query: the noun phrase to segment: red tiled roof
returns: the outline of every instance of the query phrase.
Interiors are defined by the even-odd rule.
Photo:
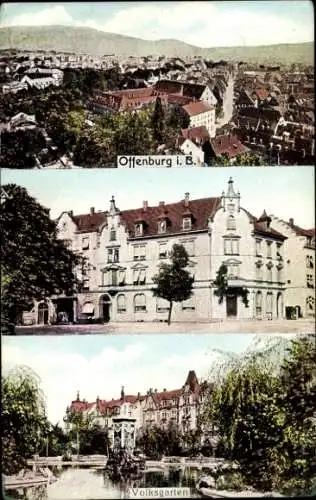
[[[198,99],[200,99],[206,87],[205,85],[176,81],[178,80],[160,80],[153,86],[158,90],[164,92],[168,94],[180,94],[187,97]]]
[[[135,221],[141,218],[144,222],[145,230],[144,236],[157,235],[157,223],[158,219],[161,214],[161,206],[148,207],[145,211],[142,208],[127,210],[120,212],[121,220],[125,225],[131,237],[134,237],[135,225]],[[221,204],[221,198],[203,198],[189,201],[189,207],[193,217],[193,221],[192,230],[198,230],[208,229],[208,217],[214,214]],[[183,200],[177,203],[165,204],[164,208],[168,222],[166,234],[170,234],[182,232],[182,217],[183,213],[187,208]],[[107,212],[99,212],[92,214],[86,214],[74,216],[72,218],[76,224],[79,231],[97,231],[100,226],[106,221]]]
[[[269,94],[269,91],[265,88],[258,88],[260,89],[256,89],[254,93],[260,100],[263,100],[267,98]]]
[[[198,102],[193,102],[183,106],[183,108],[190,116],[194,116],[207,112],[211,111],[213,108],[201,101],[196,101]]]
[[[211,144],[214,152],[216,156],[224,155],[225,154],[229,156],[229,158],[233,158],[239,155],[243,154],[248,150],[239,140],[235,135],[223,135],[215,137],[216,138],[211,139]]]
[[[182,136],[191,140],[205,141],[210,139],[209,133],[208,132],[205,126],[201,126],[197,127],[194,127],[190,129],[182,129],[181,132]]]
[[[185,105],[190,103],[191,101],[192,103],[192,98],[190,97],[185,96],[171,93],[172,94],[168,94],[168,98],[167,99],[169,104]]]
[[[315,228],[309,229],[304,229],[296,225],[289,224],[290,226],[295,232],[298,236],[313,237],[315,237]]]

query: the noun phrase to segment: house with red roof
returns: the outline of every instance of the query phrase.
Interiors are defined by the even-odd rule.
[[[215,119],[215,107],[208,104],[202,101],[196,101],[190,103],[183,106],[183,109],[189,117],[190,121],[190,128],[199,127],[204,126],[207,130],[210,136],[211,137],[215,137],[216,132]]]
[[[284,262],[287,257],[284,251],[285,234],[274,226],[270,218],[264,213],[258,218],[242,207],[240,193],[234,190],[233,179],[229,179],[227,190],[212,197],[191,200],[189,193],[185,193],[183,199],[170,203],[161,202],[152,205],[145,201],[141,207],[120,211],[113,196],[108,210],[97,211],[93,208],[87,213],[77,215],[70,211],[62,213],[57,220],[58,236],[73,250],[85,257],[87,265],[77,270],[78,276],[82,281],[82,288],[73,297],[51,296],[35,305],[37,323],[62,321],[87,323],[96,322],[166,322],[168,315],[169,303],[153,296],[153,276],[157,274],[162,263],[169,262],[170,253],[175,243],[183,245],[186,249],[189,257],[187,271],[194,277],[193,294],[191,298],[181,303],[174,303],[172,320],[184,322],[236,319],[275,319],[284,317],[284,294],[286,287],[284,272]],[[227,267],[228,292],[221,303],[215,293],[217,273],[222,263]],[[236,292],[240,287],[248,290],[248,306]]]
[[[205,381],[199,381],[194,370],[190,370],[183,386],[179,388],[171,390],[164,389],[160,391],[156,389],[151,388],[144,394],[139,393],[136,395],[126,395],[123,386],[119,399],[103,400],[98,396],[94,402],[87,402],[85,399],[81,400],[78,391],[77,396],[66,410],[66,415],[76,412],[82,412],[86,418],[90,418],[96,423],[106,428],[111,436],[114,424],[117,419],[129,419],[135,422],[136,435],[141,433],[146,428],[156,426],[166,428],[171,425],[177,427],[182,434],[198,428],[198,418],[202,410],[204,402],[211,389],[210,384]],[[71,429],[71,424],[66,420],[67,431]]]

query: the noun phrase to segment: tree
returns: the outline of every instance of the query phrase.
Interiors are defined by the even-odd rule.
[[[229,294],[233,294],[238,297],[240,295],[246,308],[248,305],[248,298],[249,290],[244,287],[228,287],[228,270],[226,265],[222,264],[218,270],[216,278],[214,282],[215,289],[214,294],[219,297],[219,303],[221,304],[226,296]]]
[[[174,243],[170,257],[171,264],[163,263],[160,267],[160,272],[153,277],[153,281],[156,286],[153,290],[153,295],[164,299],[169,302],[168,325],[170,325],[173,302],[181,302],[190,298],[192,294],[192,290],[194,279],[185,268],[189,265],[189,257],[183,245],[175,244]]]
[[[154,110],[152,116],[151,121],[153,133],[153,138],[156,143],[161,144],[164,140],[166,123],[165,122],[165,114],[160,97],[157,97],[155,104]]]
[[[254,349],[247,357],[246,362],[239,357],[231,358],[231,370],[225,373],[217,381],[215,389],[207,399],[203,414],[204,422],[215,425],[217,431],[221,455],[239,462],[241,473],[246,482],[257,489],[276,490],[292,495],[308,493],[315,485],[314,473],[316,464],[315,453],[316,430],[315,417],[316,373],[316,352],[310,335],[287,342],[287,350],[283,338],[274,344],[266,345],[264,349]],[[283,349],[283,361],[278,363],[278,356]]]
[[[76,267],[81,264],[81,258],[66,247],[62,240],[58,239],[56,222],[49,218],[49,210],[41,206],[34,198],[30,196],[25,188],[12,184],[1,186],[7,195],[2,205],[1,218],[2,233],[1,258],[2,272],[7,280],[4,298],[5,302],[2,306],[2,310],[9,321],[15,324],[24,310],[34,304],[34,300],[40,300],[52,295],[58,295],[62,293],[71,296],[80,284],[76,276]]]
[[[39,451],[42,447],[49,428],[46,412],[44,396],[40,388],[40,381],[36,374],[26,367],[18,367],[2,378],[2,456],[3,472],[6,474],[13,474],[17,472],[26,465],[26,460]]]
[[[239,166],[261,166],[265,165],[262,158],[260,156],[247,153],[248,154],[239,155],[235,158],[234,165]]]

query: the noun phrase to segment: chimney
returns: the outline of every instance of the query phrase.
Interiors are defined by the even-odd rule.
[[[95,213],[95,208],[94,207],[90,207],[90,215],[94,215]]]
[[[294,219],[292,218],[290,218],[289,221],[290,226],[293,226],[294,224]]]
[[[165,206],[165,202],[164,201],[160,201],[159,203],[159,207],[164,207]]]
[[[166,388],[165,389],[164,387],[163,392],[166,392]]]
[[[69,210],[71,211],[68,211],[69,216],[72,217],[73,215],[73,210]]]
[[[137,395],[138,398],[140,398],[140,392],[138,392]]]
[[[154,392],[157,393],[157,389],[155,389]]]
[[[188,207],[189,205],[189,195],[190,195],[187,191],[185,194],[185,201],[184,199],[185,203],[185,206]]]
[[[148,205],[148,201],[143,201],[143,210],[146,211],[147,211]]]

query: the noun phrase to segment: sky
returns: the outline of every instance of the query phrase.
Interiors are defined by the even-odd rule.
[[[303,0],[294,1],[276,0],[257,1],[220,1],[142,2],[108,2],[34,3],[30,2],[5,4],[2,8],[0,26],[22,26],[61,25],[91,27],[98,30],[151,40],[166,39],[177,39],[190,44],[202,47],[242,46],[253,45],[264,45],[280,43],[300,43],[314,40],[314,14],[312,2]]]
[[[315,218],[314,167],[237,167],[204,169],[198,168],[104,169],[60,170],[22,170],[2,169],[1,184],[13,183],[25,187],[31,196],[35,197],[41,204],[50,209],[50,216],[55,219],[64,211],[73,210],[74,214],[88,213],[91,207],[101,211],[109,210],[112,194],[115,198],[117,207],[121,210],[140,208],[144,200],[148,201],[149,206],[157,206],[161,200],[167,203],[177,202],[183,199],[186,192],[190,192],[190,199],[221,196],[223,190],[226,190],[230,175],[233,179],[235,190],[241,193],[241,206],[259,218],[265,208],[267,214],[277,216],[284,220],[294,219],[296,224],[307,229],[315,226]]]
[[[4,377],[14,367],[23,365],[29,367],[40,377],[42,389],[46,397],[48,419],[53,423],[62,422],[67,407],[80,391],[80,398],[91,402],[95,401],[98,395],[102,399],[119,398],[122,385],[126,394],[146,393],[150,388],[160,391],[181,388],[184,384],[189,371],[194,369],[199,380],[208,377],[211,367],[220,357],[213,349],[236,353],[240,355],[247,349],[254,349],[256,340],[262,345],[267,338],[271,339],[271,335],[233,334],[188,334],[152,335],[104,335],[34,336],[2,337],[2,373]],[[285,334],[281,337],[293,338],[295,335]]]

